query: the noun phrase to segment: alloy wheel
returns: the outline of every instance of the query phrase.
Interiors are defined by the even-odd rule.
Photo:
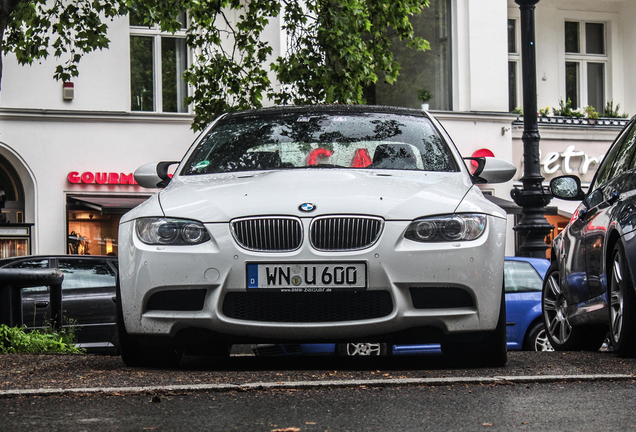
[[[347,355],[354,356],[362,355],[365,356],[377,356],[381,355],[381,343],[349,343],[346,345]]]
[[[617,252],[614,256],[613,268],[610,286],[610,334],[613,344],[617,344],[619,342],[623,327],[624,303],[623,278],[621,268],[621,256]]]
[[[545,329],[542,329],[537,335],[535,342],[535,351],[540,351],[551,352],[555,351],[550,342],[547,334]]]
[[[558,277],[560,272],[556,271],[549,274],[546,285],[548,289],[544,289],[543,302],[543,312],[547,326],[547,330],[550,338],[560,345],[565,344],[568,340],[572,332],[572,327],[568,321],[566,312],[567,306],[567,301],[564,296],[561,289]]]

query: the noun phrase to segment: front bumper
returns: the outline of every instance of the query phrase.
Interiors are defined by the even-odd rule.
[[[213,240],[197,246],[150,246],[139,242],[134,232],[134,221],[121,224],[119,237],[120,283],[123,316],[127,331],[132,334],[152,336],[176,336],[181,330],[196,329],[206,330],[231,342],[239,343],[282,340],[309,341],[328,341],[364,339],[408,332],[413,329],[432,328],[443,334],[489,331],[496,327],[502,293],[505,234],[505,220],[489,216],[486,232],[474,242],[420,243],[404,239],[403,234],[409,225],[409,221],[387,221],[381,238],[376,244],[366,250],[351,252],[320,252],[312,249],[306,242],[299,250],[285,253],[251,252],[238,247],[230,232],[229,224],[206,224]],[[249,314],[241,316],[229,312],[226,301],[231,298],[257,299],[247,287],[246,263],[270,263],[321,262],[365,262],[367,270],[367,288],[358,292],[360,298],[378,295],[389,300],[388,307],[384,299],[383,312],[351,318],[347,313],[330,318],[276,320],[276,310],[270,314],[253,318]],[[273,293],[272,308],[294,308],[294,301],[290,294],[302,299],[302,293]],[[323,303],[336,302],[347,296],[357,300],[355,294],[335,293],[317,293]],[[198,299],[198,307],[179,306],[179,301],[166,305],[180,291],[187,298]],[[320,309],[320,302],[304,301],[298,308]],[[456,301],[454,293],[463,293],[461,301]],[[308,230],[309,220],[303,220],[304,229]],[[164,302],[151,303],[159,297],[164,297]],[[277,299],[289,300],[284,306]]]

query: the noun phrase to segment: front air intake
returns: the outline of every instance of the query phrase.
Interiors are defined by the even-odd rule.
[[[228,292],[225,296],[223,303],[223,313],[229,318],[252,321],[288,323],[319,323],[366,320],[375,319],[387,316],[393,312],[393,303],[389,291],[364,291],[356,292],[348,291],[347,292],[315,293],[259,292]]]

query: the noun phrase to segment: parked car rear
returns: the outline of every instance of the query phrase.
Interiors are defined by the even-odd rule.
[[[116,325],[115,290],[117,270],[117,257],[105,256],[70,255],[51,256],[32,256],[8,258],[0,260],[0,268],[31,269],[43,269],[48,268],[59,269],[64,275],[62,286],[62,305],[66,320],[65,325],[75,325],[79,344],[89,352],[116,352],[117,336]],[[48,287],[22,288],[22,311],[24,324],[31,329],[44,327],[51,315],[51,311]]]

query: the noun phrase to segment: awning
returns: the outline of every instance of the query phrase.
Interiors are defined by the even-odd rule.
[[[126,212],[147,200],[150,196],[99,196],[69,195],[68,198],[76,201],[76,204],[95,210],[99,211],[103,214],[122,214]]]
[[[484,194],[485,198],[505,210],[507,214],[521,214],[522,208],[521,206],[517,205],[514,201],[508,200],[488,194]],[[559,208],[552,206],[548,206],[546,209],[546,214],[553,215],[560,214]]]
[[[569,201],[553,198],[551,204],[555,205],[558,209],[558,214],[567,218],[571,218],[574,213],[578,207],[581,203],[581,201]]]

